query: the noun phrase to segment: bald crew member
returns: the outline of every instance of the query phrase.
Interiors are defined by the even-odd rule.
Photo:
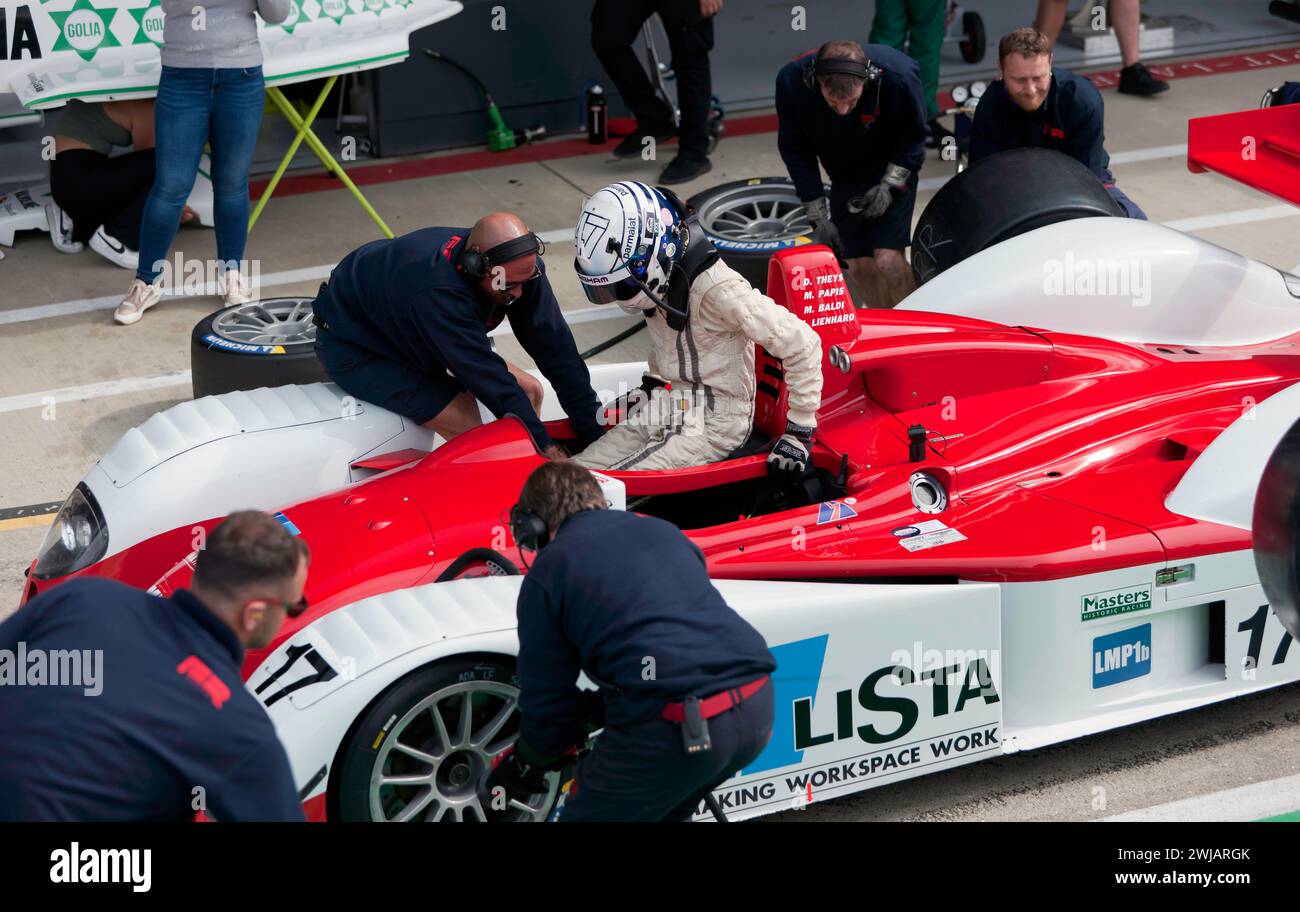
[[[472,228],[428,227],[397,238],[372,241],[345,256],[322,286],[315,301],[316,353],[329,377],[350,395],[410,418],[449,440],[481,424],[478,401],[497,417],[512,414],[524,422],[540,452],[551,459],[565,458],[565,452],[552,441],[539,416],[545,391],[540,381],[496,353],[487,334],[507,318],[519,342],[551,384],[582,446],[598,438],[605,428],[597,421],[598,403],[589,375],[550,286],[541,257],[545,247],[516,214],[500,212],[484,216]]]

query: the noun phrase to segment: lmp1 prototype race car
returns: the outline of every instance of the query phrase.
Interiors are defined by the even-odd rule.
[[[1160,225],[1106,216],[1050,224],[989,247],[938,274],[893,311],[856,311],[831,251],[810,245],[774,256],[767,293],[809,323],[822,339],[824,388],[810,473],[796,485],[767,478],[763,449],[785,424],[781,367],[759,349],[754,437],[729,460],[683,470],[598,473],[610,505],[672,520],[701,548],[723,597],[763,633],[776,659],[774,737],[760,757],[714,793],[732,820],[778,811],[1006,753],[1040,747],[1300,679],[1300,652],[1268,608],[1251,555],[1250,504],[1273,445],[1300,415],[1300,279]],[[287,622],[269,649],[248,653],[244,675],[283,739],[310,819],[486,820],[474,791],[480,773],[518,733],[515,614],[521,559],[503,518],[540,458],[521,422],[507,416],[445,443],[390,412],[349,399],[330,383],[223,394],[176,405],[127,433],[93,468],[64,505],[29,572],[25,600],[77,574],[106,575],[165,594],[187,584],[205,533],[235,508],[267,508],[312,547],[307,613]],[[644,363],[593,366],[596,389],[636,388]],[[546,792],[514,808],[517,819],[544,819],[557,798],[555,777]],[[565,421],[550,421],[552,437],[566,439]]]

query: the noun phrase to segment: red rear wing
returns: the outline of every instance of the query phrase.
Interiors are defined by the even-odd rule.
[[[1213,171],[1296,205],[1300,205],[1300,104],[1295,104],[1190,119],[1188,127],[1188,168],[1193,172]]]

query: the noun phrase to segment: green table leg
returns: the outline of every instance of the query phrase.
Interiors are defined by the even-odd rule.
[[[271,179],[250,216],[249,231],[253,227],[301,144],[305,142],[329,172],[335,174],[388,238],[393,238],[394,234],[312,130],[312,125],[329,93],[337,80],[337,76],[330,76],[305,119],[291,106],[279,88],[272,86],[267,89],[267,95],[296,130],[296,136]]]

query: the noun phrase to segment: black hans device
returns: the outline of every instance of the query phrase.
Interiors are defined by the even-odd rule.
[[[683,701],[684,717],[680,727],[682,732],[684,751],[689,755],[711,750],[711,741],[707,721],[702,715],[698,697],[690,696]]]

